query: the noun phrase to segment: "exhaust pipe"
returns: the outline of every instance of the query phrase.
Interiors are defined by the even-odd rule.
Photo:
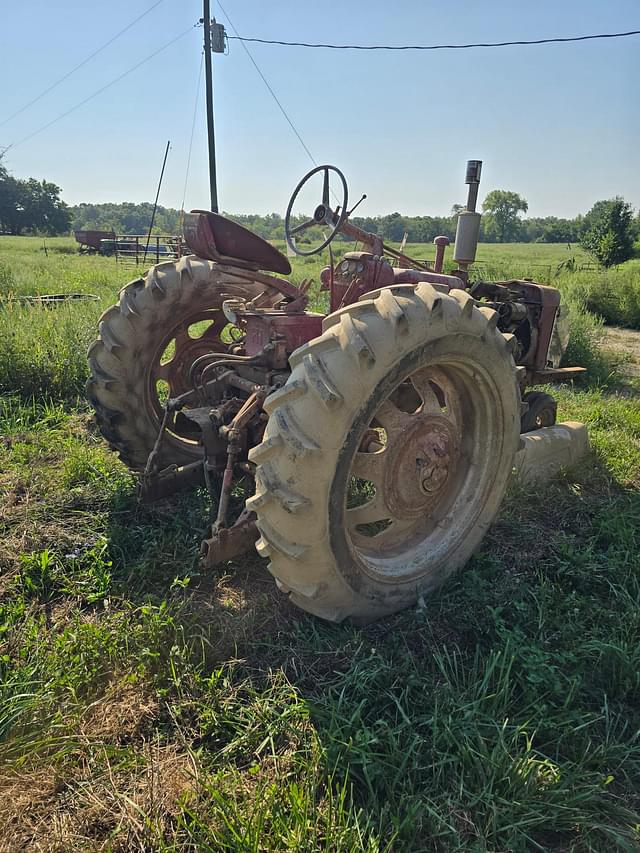
[[[454,260],[458,265],[461,271],[466,274],[469,265],[475,261],[477,247],[479,236],[481,216],[476,210],[478,192],[482,167],[482,160],[469,160],[467,164],[465,182],[469,188],[466,209],[459,214],[457,225],[454,250]]]

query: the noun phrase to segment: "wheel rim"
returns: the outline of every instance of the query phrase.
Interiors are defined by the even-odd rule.
[[[192,389],[191,367],[200,356],[216,352],[225,352],[229,343],[239,339],[240,330],[230,324],[219,307],[199,311],[181,320],[160,340],[146,371],[146,397],[145,402],[148,414],[159,426],[164,416],[164,405],[167,399],[176,397]],[[167,424],[167,431],[173,440],[196,449],[197,443],[184,427],[176,424],[175,414],[170,414]]]
[[[422,366],[396,386],[377,408],[361,436],[349,470],[343,510],[344,529],[351,554],[366,574],[378,581],[412,580],[436,569],[440,555],[450,557],[480,513],[493,482],[491,455],[481,441],[484,433],[496,437],[498,394],[488,373],[463,357]]]

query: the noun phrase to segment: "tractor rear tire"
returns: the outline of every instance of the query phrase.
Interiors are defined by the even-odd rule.
[[[99,337],[90,347],[88,353],[90,375],[87,385],[87,395],[95,410],[97,423],[102,434],[124,462],[134,471],[143,471],[161,426],[163,411],[157,385],[166,376],[167,396],[175,396],[188,388],[188,368],[198,354],[221,347],[218,330],[226,324],[221,303],[228,298],[252,299],[264,291],[264,286],[230,274],[225,268],[210,261],[188,256],[176,261],[167,261],[152,267],[145,276],[129,283],[120,291],[118,303],[105,311],[99,320]],[[167,429],[156,463],[159,470],[171,465],[185,465],[203,458],[198,443],[175,430]],[[185,356],[173,370],[161,360],[173,340],[176,353],[182,340]],[[210,337],[193,338],[188,331],[201,321],[210,321],[215,334]]]
[[[465,290],[453,290],[447,295],[423,283],[383,288],[326,318],[321,335],[292,353],[290,380],[264,401],[269,417],[262,443],[251,450],[249,457],[256,465],[256,492],[246,505],[257,513],[258,553],[270,560],[269,568],[280,588],[302,609],[333,622],[349,618],[361,624],[412,605],[466,563],[480,543],[499,508],[512,469],[520,432],[520,397],[512,354],[516,340],[496,329],[497,312],[477,305]]]

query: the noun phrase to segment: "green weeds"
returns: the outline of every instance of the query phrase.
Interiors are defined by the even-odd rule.
[[[586,383],[604,387],[615,384],[618,378],[618,368],[621,361],[621,357],[608,352],[604,352],[602,348],[605,334],[602,320],[584,310],[572,300],[568,298],[566,306],[568,310],[570,332],[569,341],[562,359],[562,366],[580,366],[586,368],[587,372],[585,379],[579,381],[583,384]]]
[[[1,836],[27,848],[41,841],[44,826],[58,846],[80,848],[96,838],[115,845],[162,850],[549,850],[632,850],[637,847],[640,707],[640,502],[636,488],[640,461],[640,409],[636,400],[566,390],[560,394],[561,415],[588,421],[595,457],[581,469],[540,490],[514,489],[479,556],[423,608],[363,628],[327,625],[290,609],[255,558],[212,577],[201,577],[196,560],[199,535],[207,520],[206,500],[198,495],[145,509],[135,504],[130,478],[72,413],[57,405],[4,401],[5,494],[31,495],[28,508],[7,500],[0,519],[12,552],[5,555],[0,602],[0,789],[10,806],[0,821]],[[21,446],[40,448],[21,459]],[[36,547],[20,548],[25,534]]]
[[[553,283],[562,290],[563,296],[582,310],[601,318],[604,322],[616,326],[626,326],[632,329],[640,329],[640,261],[629,261],[616,269],[569,272],[563,273]]]
[[[256,556],[202,574],[197,549],[211,511],[206,495],[198,492],[146,507],[137,504],[133,479],[93,430],[87,408],[72,401],[80,375],[53,382],[56,347],[47,328],[66,315],[41,309],[39,366],[48,370],[46,383],[0,397],[0,798],[0,846],[4,849],[210,851],[497,851],[633,851],[640,844],[640,405],[638,398],[601,390],[555,389],[560,417],[588,423],[593,455],[545,487],[513,486],[499,517],[469,567],[419,608],[362,628],[325,624],[292,609]],[[599,328],[589,320],[574,341],[574,358],[596,349]],[[79,342],[86,317],[82,309],[67,319]],[[37,313],[11,314],[21,337]],[[11,383],[28,376],[26,356]]]
[[[571,273],[560,276],[556,283],[567,297],[587,311],[603,319],[605,323],[637,329],[640,328],[640,261],[630,261],[616,269]]]
[[[86,352],[90,342],[95,339],[99,310],[94,306],[65,304],[55,308],[31,307],[12,301],[0,306],[0,393],[19,393],[26,398],[36,397],[52,397],[58,399],[72,399],[82,393],[87,376]]]

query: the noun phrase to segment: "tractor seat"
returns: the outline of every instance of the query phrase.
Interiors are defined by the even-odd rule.
[[[216,213],[208,211],[194,210],[184,216],[184,238],[190,249],[199,257],[220,262],[240,261],[243,265],[284,275],[291,274],[291,266],[288,259],[278,250],[268,242],[242,226]]]

